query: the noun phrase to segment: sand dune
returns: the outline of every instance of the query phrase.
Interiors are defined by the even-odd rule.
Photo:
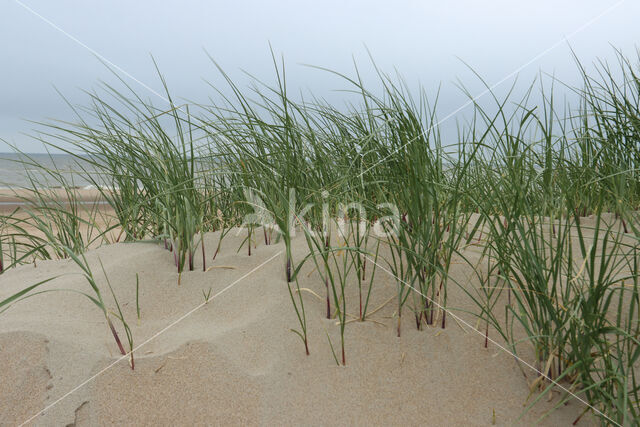
[[[0,316],[0,364],[4,376],[0,384],[0,425],[16,425],[25,421],[49,405],[55,404],[31,422],[37,425],[166,425],[170,424],[329,425],[366,424],[457,425],[530,425],[558,402],[557,394],[552,402],[543,402],[523,415],[528,393],[527,383],[512,357],[495,347],[483,348],[484,338],[450,318],[446,329],[431,327],[419,332],[408,315],[400,338],[395,336],[394,305],[386,302],[396,293],[393,278],[378,270],[371,308],[383,307],[366,322],[350,322],[346,329],[347,367],[336,367],[326,334],[339,347],[339,329],[334,320],[324,319],[324,302],[305,290],[311,354],[306,356],[300,339],[289,330],[298,325],[284,278],[284,258],[280,254],[219,296],[161,334],[155,335],[204,301],[203,290],[213,295],[283,250],[283,244],[266,245],[259,241],[249,257],[245,248],[236,252],[246,234],[229,233],[215,261],[208,260],[209,271],[203,272],[201,256],[196,257],[196,271],[184,273],[179,286],[171,254],[156,243],[119,243],[98,248],[86,254],[109,305],[113,306],[98,260],[102,261],[134,335],[136,366],[132,372],[125,359],[111,366],[120,356],[101,312],[84,296],[70,292],[47,292],[15,305]],[[40,262],[12,269],[0,276],[0,300],[31,283],[61,274],[45,288],[89,291],[89,286],[70,260]],[[582,404],[573,400],[542,421],[541,425],[568,425],[584,410]],[[309,264],[301,271],[301,286],[323,296],[324,286]],[[459,290],[452,284],[449,305],[461,309],[474,309]],[[135,286],[137,272],[140,279],[141,321],[136,321]],[[453,272],[459,280],[473,286],[462,263]],[[297,258],[307,250],[303,237],[294,240]],[[206,236],[207,251],[217,245],[217,232]],[[62,397],[95,374],[99,375],[58,402]],[[460,316],[475,325],[473,316],[459,312]],[[584,417],[580,426],[592,422]]]

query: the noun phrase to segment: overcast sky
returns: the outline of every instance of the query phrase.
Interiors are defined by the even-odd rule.
[[[203,80],[223,85],[204,50],[208,51],[233,78],[242,81],[242,68],[267,81],[273,81],[273,68],[268,44],[285,57],[290,88],[307,90],[338,103],[345,84],[329,74],[301,65],[313,64],[345,72],[352,72],[354,56],[366,76],[373,76],[364,45],[370,50],[380,68],[387,71],[398,69],[411,85],[419,82],[430,90],[442,84],[441,117],[454,110],[466,100],[454,84],[459,77],[472,92],[479,93],[483,89],[461,60],[470,65],[492,85],[531,61],[520,73],[520,81],[527,81],[543,70],[570,84],[579,82],[568,44],[587,65],[597,58],[614,58],[612,45],[637,60],[635,50],[640,40],[640,1],[626,0],[606,13],[618,0],[491,1],[453,0],[443,2],[427,1],[231,1],[78,1],[0,0],[0,137],[29,152],[41,151],[41,146],[23,135],[35,127],[26,120],[69,119],[71,115],[54,86],[72,102],[80,105],[87,102],[82,90],[95,88],[101,80],[115,80],[87,47],[155,90],[162,91],[149,54],[155,56],[174,96],[198,101],[213,93]],[[131,85],[161,107],[163,100],[132,80]],[[7,145],[0,142],[0,151],[8,151]],[[65,32],[55,29],[46,19]],[[553,46],[552,50],[534,59]]]

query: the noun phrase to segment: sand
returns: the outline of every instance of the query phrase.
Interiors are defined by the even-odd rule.
[[[92,241],[89,247],[94,248],[104,243],[115,242],[122,238],[121,228],[113,225],[118,223],[113,208],[104,200],[100,191],[94,188],[83,189],[77,188],[73,190],[75,194],[74,198],[78,205],[76,211],[79,218],[85,222],[80,225],[80,231],[85,238]],[[38,209],[28,200],[32,200],[30,191],[22,189],[0,189],[0,216],[3,220],[0,224],[0,233],[20,233],[22,232],[6,224],[13,224],[17,223],[19,227],[32,236],[44,238],[45,234],[34,225],[33,221],[29,220],[31,212],[37,215]],[[63,188],[51,188],[46,190],[46,195],[56,203],[51,205],[58,209],[68,207],[68,194]],[[107,230],[111,230],[104,234],[104,238],[96,238],[99,230]],[[19,236],[15,240],[25,244],[25,237]]]
[[[334,320],[324,319],[325,303],[306,290],[303,294],[307,310],[310,355],[306,357],[301,340],[289,329],[298,327],[285,282],[283,244],[265,245],[259,237],[249,257],[245,247],[237,251],[246,234],[233,231],[225,238],[216,261],[210,261],[219,233],[205,235],[209,270],[203,273],[200,252],[196,258],[196,271],[183,273],[180,284],[171,254],[157,243],[120,243],[102,246],[86,254],[110,307],[115,308],[98,262],[102,262],[134,334],[134,345],[144,344],[135,353],[135,370],[131,370],[126,360],[118,361],[119,353],[101,312],[84,296],[69,292],[48,292],[17,304],[0,316],[0,425],[17,425],[33,417],[32,425],[181,425],[198,424],[299,425],[493,425],[530,425],[559,402],[558,394],[523,414],[534,372],[526,380],[512,357],[494,346],[484,349],[484,337],[448,317],[447,328],[428,327],[418,332],[408,309],[400,339],[395,333],[394,303],[387,303],[366,322],[350,322],[346,329],[347,367],[335,366],[327,335],[339,350],[339,328]],[[70,260],[44,261],[11,269],[0,276],[0,299],[44,278],[61,275],[44,288],[91,291],[78,269]],[[371,307],[376,309],[395,295],[395,283],[391,276],[381,270],[377,271]],[[585,407],[573,400],[541,420],[541,425],[570,425]],[[324,296],[324,286],[310,264],[301,271],[301,286]],[[450,284],[450,306],[463,310],[476,310],[461,290]],[[457,262],[453,274],[464,285],[475,286],[469,268]],[[204,303],[203,291],[214,295],[236,281],[236,285],[174,325],[186,313]],[[294,241],[294,254],[298,260],[306,253],[306,243],[300,234]],[[139,273],[141,321],[136,320],[135,285]],[[457,310],[458,315],[475,326],[474,316]],[[356,302],[356,288],[351,285],[347,301]],[[594,420],[585,415],[578,425],[592,425]],[[115,322],[123,340],[125,331]],[[348,313],[355,314],[356,306],[349,306]],[[244,279],[238,280],[266,261]]]

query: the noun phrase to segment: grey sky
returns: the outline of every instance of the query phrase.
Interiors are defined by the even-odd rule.
[[[204,48],[234,77],[242,81],[242,68],[267,81],[274,77],[268,43],[286,59],[290,88],[303,88],[337,102],[342,95],[332,90],[343,88],[344,84],[328,74],[299,65],[314,64],[345,72],[352,71],[352,55],[359,62],[365,75],[372,76],[364,44],[368,47],[382,70],[393,71],[394,67],[412,84],[419,82],[429,89],[443,83],[441,116],[457,108],[466,99],[453,84],[458,77],[474,92],[483,90],[459,58],[467,62],[490,83],[494,83],[615,4],[618,0],[524,1],[340,1],[254,1],[218,2],[192,1],[63,1],[23,0],[27,5],[150,87],[162,91],[149,55],[153,53],[175,96],[199,101],[212,93],[202,79],[223,85],[205,53]],[[113,77],[91,53],[28,11],[13,0],[0,0],[0,138],[10,141],[26,151],[41,151],[41,146],[22,135],[35,127],[24,120],[67,119],[72,116],[54,89],[54,85],[74,103],[82,104],[86,98],[81,89],[92,89],[101,80],[114,81]],[[570,44],[583,62],[590,63],[597,58],[613,58],[612,45],[633,57],[640,37],[640,1],[628,0],[571,39]],[[567,44],[563,44],[522,71],[521,80],[528,81],[541,69],[568,83],[576,83],[577,72]],[[160,106],[164,102],[132,81],[136,89]],[[0,142],[0,151],[7,151],[7,146]]]

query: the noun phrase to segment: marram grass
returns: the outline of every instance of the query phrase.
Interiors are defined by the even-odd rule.
[[[107,230],[98,225],[98,212],[77,204],[72,185],[57,170],[41,170],[66,191],[70,203],[56,204],[35,177],[31,182],[28,208],[1,216],[0,271],[42,259],[70,257],[80,266],[95,295],[86,295],[102,309],[121,351],[125,352],[110,319],[120,320],[132,348],[132,335],[120,311],[109,313],[82,254],[92,245],[110,242],[108,231],[119,230],[118,241],[156,240],[172,253],[179,280],[185,270],[194,270],[194,259],[200,252],[204,271],[226,247],[222,240],[236,226],[246,227],[247,255],[251,255],[257,239],[285,245],[282,281],[288,291],[298,323],[293,329],[309,354],[308,307],[300,287],[302,266],[313,264],[327,295],[322,295],[322,315],[337,320],[340,331],[340,351],[326,335],[336,363],[346,364],[347,311],[354,309],[357,321],[367,321],[377,265],[383,265],[395,275],[396,336],[413,323],[417,328],[446,327],[447,311],[455,308],[447,289],[459,286],[475,304],[487,347],[490,334],[516,352],[530,345],[538,372],[525,373],[538,393],[531,406],[559,381],[592,404],[603,424],[632,425],[638,421],[640,340],[638,272],[640,235],[640,81],[637,67],[621,54],[616,70],[601,62],[592,75],[578,62],[584,85],[575,89],[578,104],[559,112],[552,87],[534,82],[522,96],[489,94],[490,106],[474,101],[454,140],[441,134],[437,99],[430,99],[421,88],[415,97],[404,80],[379,72],[376,88],[365,85],[357,68],[354,77],[338,73],[355,101],[336,107],[318,98],[291,96],[284,65],[274,58],[275,82],[270,85],[254,79],[248,90],[240,87],[218,66],[227,86],[210,105],[176,104],[161,76],[170,105],[163,109],[150,104],[128,86],[122,91],[106,86],[104,95],[90,94],[90,106],[76,109],[77,121],[46,124],[40,138],[48,147],[74,155],[83,171],[115,213],[117,223]],[[454,262],[471,267],[480,287],[470,288],[450,275]],[[0,302],[1,309],[35,293],[44,280]],[[307,241],[307,252],[295,254],[292,241],[297,232]],[[244,220],[258,211],[273,222],[259,231],[260,222]],[[373,224],[391,211],[396,217],[375,234]],[[206,250],[204,234],[219,231],[217,247]],[[467,249],[481,247],[480,261],[472,261]],[[594,215],[595,226],[584,225],[584,216]],[[27,157],[24,167],[43,168]],[[136,283],[136,308],[140,319],[139,289]],[[349,298],[351,286],[357,289],[355,300]],[[532,101],[535,90],[540,92],[539,102]],[[413,313],[413,322],[401,322]],[[207,303],[211,292],[202,292]]]

